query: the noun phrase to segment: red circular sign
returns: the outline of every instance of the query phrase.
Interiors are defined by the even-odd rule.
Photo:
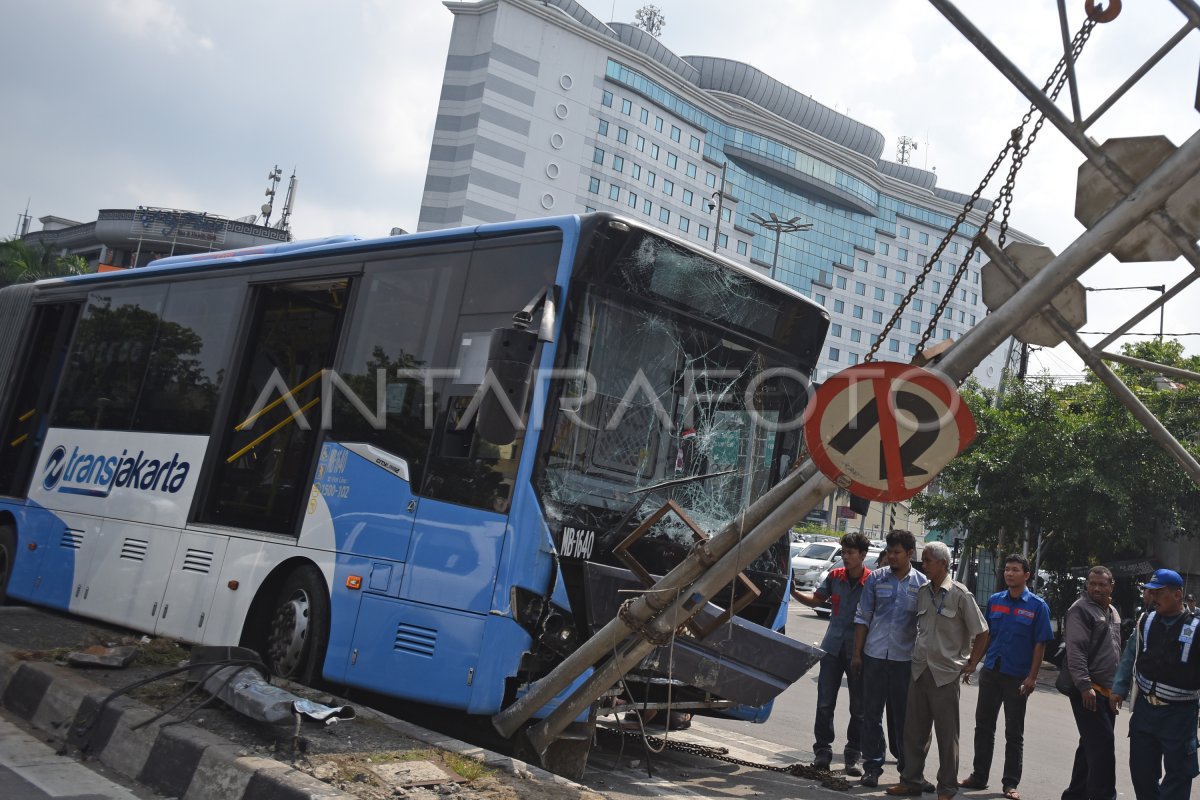
[[[952,383],[942,375],[915,366],[893,362],[870,362],[836,373],[818,389],[804,427],[806,442],[813,461],[829,479],[857,496],[876,501],[894,502],[913,497],[976,437],[976,427],[970,411]]]

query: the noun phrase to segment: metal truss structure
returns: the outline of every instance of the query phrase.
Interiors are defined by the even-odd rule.
[[[1200,7],[1192,0],[1168,0],[1183,14],[1184,26],[1085,119],[1082,112],[1064,0],[1058,0],[1070,94],[1070,114],[1063,111],[948,0],[930,0],[931,4],[1005,76],[1086,159],[1092,170],[1112,185],[1111,207],[1098,210],[1085,233],[1029,276],[1002,250],[984,236],[977,243],[1013,285],[1014,293],[943,353],[930,369],[958,385],[976,365],[1028,323],[1035,320],[1067,343],[1199,485],[1200,465],[1104,363],[1110,360],[1184,379],[1200,379],[1200,375],[1108,352],[1108,346],[1200,277],[1200,250],[1196,245],[1200,219],[1200,141],[1200,129],[1154,164],[1130,171],[1128,161],[1090,140],[1086,130],[1200,24]],[[516,733],[542,707],[573,684],[579,683],[551,714],[528,730],[530,743],[543,754],[565,728],[697,612],[755,558],[834,491],[836,487],[809,459],[711,538],[698,544],[689,556],[645,594],[629,602],[620,614],[513,704],[492,718],[496,728],[508,737]],[[1146,260],[1149,253],[1170,261],[1182,255],[1192,267],[1191,273],[1165,291],[1096,346],[1083,342],[1057,302],[1100,258],[1126,249],[1126,260]],[[1110,0],[1102,9],[1095,0],[1086,0],[1087,13],[1092,22],[1105,22],[1119,14],[1119,0]]]

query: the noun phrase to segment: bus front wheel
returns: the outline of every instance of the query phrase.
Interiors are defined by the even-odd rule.
[[[272,673],[281,677],[309,684],[320,679],[328,635],[329,621],[329,595],[320,571],[313,565],[304,565],[292,571],[283,582],[271,608],[266,645],[266,662]]]
[[[12,525],[0,522],[0,604],[5,603],[7,596],[7,589],[14,566],[16,551],[16,532]]]

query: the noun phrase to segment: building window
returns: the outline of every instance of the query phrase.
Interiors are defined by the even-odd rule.
[[[976,284],[980,283],[979,282],[979,274],[980,273],[976,272],[972,274],[972,282]]]
[[[927,245],[929,242],[929,238],[928,234],[924,232],[920,232],[918,235],[918,239],[920,244]]]
[[[835,299],[834,302],[834,309],[835,313],[844,313],[844,301]]]
[[[898,340],[894,338],[890,338],[888,343],[889,345],[889,350],[893,352],[899,352],[900,348],[900,344]]]
[[[620,143],[627,143],[629,131],[623,127],[618,127],[618,131],[617,138]]]
[[[726,233],[719,234],[718,243],[719,247],[728,248],[728,238]]]
[[[659,156],[660,149],[657,144],[651,144],[650,149],[650,156],[653,160],[657,160]]]
[[[815,293],[813,296],[814,301],[823,306],[824,306],[826,299],[825,294]]]
[[[644,137],[638,134],[635,141],[635,149],[640,152],[644,152],[645,148],[646,141]]]
[[[605,107],[612,107],[613,101],[613,96],[612,92],[605,90],[602,95],[602,105]]]
[[[681,142],[681,129],[676,126],[672,125],[671,128],[670,136],[673,141],[677,142]]]
[[[669,196],[673,196],[674,186],[673,181],[664,178],[662,189],[663,193]]]
[[[635,180],[640,179],[642,167],[638,164],[635,163],[631,165],[631,177]]]
[[[972,292],[971,297],[971,304],[973,305],[977,305],[978,303],[978,294]]]
[[[716,186],[716,176],[710,172],[706,172],[706,185],[711,188]]]
[[[918,320],[910,320],[910,332],[915,333],[920,333],[920,326]]]
[[[967,298],[967,292],[964,288],[959,290],[960,296],[960,300],[965,301]]]
[[[882,312],[877,310],[873,310],[872,315],[872,321],[874,324],[878,324],[882,323]]]
[[[899,235],[901,238],[908,239],[910,236],[910,229],[906,226],[901,225],[899,228]]]
[[[748,254],[748,245],[746,241],[742,240],[737,240],[737,253],[744,256]]]
[[[915,355],[916,351],[916,343],[908,343],[908,355]]]
[[[721,220],[727,222],[731,221],[732,215],[732,210],[728,206],[724,206],[721,212]]]
[[[853,353],[849,353],[848,356],[848,361],[847,363],[851,366],[856,366],[859,362],[859,358],[858,354]]]
[[[670,210],[664,207],[660,207],[659,214],[659,218],[661,222],[665,223],[669,223],[670,219]]]
[[[893,293],[893,304],[898,306],[902,302],[903,296],[899,293]]]
[[[631,191],[628,194],[627,202],[630,207],[635,209],[637,208],[638,200],[639,199],[637,194]]]
[[[700,152],[701,146],[701,142],[699,138],[695,136],[691,136],[689,145],[691,150],[695,152]]]
[[[914,299],[912,302],[913,309],[919,312],[923,310],[923,301],[919,299]]]
[[[678,157],[673,153],[668,153],[666,160],[667,166],[672,169],[677,169],[677,165]]]
[[[656,173],[652,171],[647,171],[646,183],[651,187],[654,187],[656,183]]]
[[[950,252],[953,254],[957,254],[959,251],[958,246],[958,242],[952,241],[950,244]]]
[[[941,328],[942,335],[942,339],[949,339],[951,335],[950,328]]]
[[[605,152],[603,149],[596,147],[593,154],[593,162],[597,164],[603,164],[605,157]]]
[[[598,210],[594,207],[590,206],[585,206],[585,213],[592,213]]]
[[[698,225],[698,237],[704,241],[708,241],[710,231],[707,225]]]
[[[632,102],[628,99],[623,99],[622,101],[621,112],[626,115],[630,115],[632,111]]]
[[[857,259],[857,267],[858,271],[866,272],[868,268],[868,263],[866,259]]]
[[[656,132],[662,132],[663,130],[664,121],[662,117],[656,116],[654,128]]]
[[[898,248],[897,258],[902,261],[908,261],[908,250],[905,248]]]
[[[935,262],[934,266],[934,270],[938,272],[942,272],[942,262],[940,259]]]
[[[651,215],[653,206],[652,201],[648,199],[644,199],[642,209],[644,214],[648,216]]]
[[[882,278],[886,278],[887,274],[887,270],[886,266],[882,265],[877,265],[876,270],[877,276]]]
[[[835,347],[830,347],[828,351],[829,359],[835,362],[840,360],[840,349]]]
[[[597,177],[592,177],[589,181],[589,192],[594,194],[598,194],[600,186],[600,181]]]
[[[980,263],[981,261],[981,252],[977,250],[975,254],[974,259],[976,263]]]
[[[608,121],[601,119],[598,124],[598,132],[600,136],[607,136],[609,127]]]
[[[680,230],[685,232],[689,231],[690,225],[690,218],[680,216],[679,218],[678,227]]]
[[[877,245],[877,252],[882,255],[889,255],[889,244],[885,242],[878,242]]]
[[[864,310],[862,306],[854,305],[852,308],[852,316],[857,319],[862,319],[864,314]]]
[[[610,184],[608,195],[609,199],[616,202],[619,198],[620,187],[615,184]]]
[[[866,292],[866,288],[865,283],[861,282],[855,282],[855,295],[865,296]]]
[[[686,166],[686,173],[689,178],[696,178],[697,174],[697,165],[689,161]]]
[[[856,343],[861,341],[861,330],[853,327],[850,331],[850,337],[851,341]]]
[[[692,190],[685,189],[682,193],[682,199],[685,205],[691,206],[693,204],[693,200],[694,196]]]
[[[649,118],[649,111],[645,107],[641,107],[639,114],[639,121],[643,124],[648,124]]]
[[[932,281],[932,286],[934,293],[941,293],[941,285],[940,281]]]
[[[882,301],[885,296],[885,290],[881,287],[875,287],[873,293],[875,301],[876,300]]]
[[[899,270],[895,270],[894,275],[895,279],[901,284],[905,284],[906,282],[907,276],[906,272]]]
[[[612,161],[612,169],[618,172],[623,172],[624,158],[620,156],[614,155]]]
[[[847,286],[847,279],[843,275],[838,275],[835,279],[836,288],[845,290]]]
[[[836,323],[831,325],[830,330],[830,334],[835,337],[841,337],[842,333],[842,326]]]
[[[976,323],[976,315],[973,314],[969,316],[970,321],[970,325],[974,326]]]

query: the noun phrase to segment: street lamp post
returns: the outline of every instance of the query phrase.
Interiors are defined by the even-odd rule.
[[[722,219],[723,209],[723,203],[726,181],[728,161],[722,164],[721,180],[719,189],[711,194],[708,203],[708,211],[711,213],[715,208],[717,215],[714,233],[713,250],[715,253],[718,249],[720,233],[720,224]]]
[[[1089,287],[1085,287],[1086,291],[1091,292],[1118,291],[1127,290],[1150,290],[1165,294],[1167,287],[1164,285],[1149,285],[1147,286],[1105,287],[1097,288]],[[1158,336],[1158,340],[1161,344],[1164,334],[1164,321],[1165,303],[1159,306],[1160,316],[1160,328]]]
[[[801,223],[799,216],[784,220],[779,218],[774,212],[770,212],[768,220],[757,213],[750,214],[749,218],[760,226],[775,232],[775,244],[770,277],[775,280],[781,233],[786,232],[790,233],[809,230],[813,227],[812,223]]]

